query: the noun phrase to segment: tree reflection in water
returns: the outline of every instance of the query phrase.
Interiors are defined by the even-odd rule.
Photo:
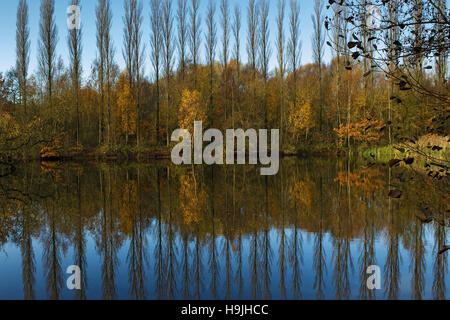
[[[0,288],[0,298],[49,299],[240,299],[446,299],[449,294],[448,253],[437,255],[438,250],[448,243],[448,198],[441,196],[448,188],[448,178],[430,184],[419,170],[379,165],[367,168],[357,160],[284,159],[278,176],[262,177],[255,166],[177,167],[166,164],[124,166],[79,164],[31,164],[0,180],[0,243],[1,249],[0,282],[10,284]],[[82,270],[82,290],[69,291],[65,285],[67,266],[77,264]],[[377,291],[367,289],[367,268],[370,264],[381,267],[382,289]],[[416,217],[425,206],[438,218],[426,224]],[[404,197],[393,200],[387,196],[392,184],[402,189]]]

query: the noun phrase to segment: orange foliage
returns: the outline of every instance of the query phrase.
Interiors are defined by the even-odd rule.
[[[369,118],[366,118],[361,121],[356,123],[341,124],[339,128],[335,128],[334,130],[337,134],[341,143],[347,139],[348,137],[354,141],[370,143],[379,141],[383,134],[382,130],[385,126],[384,122],[382,121]]]
[[[349,173],[346,171],[339,171],[337,177],[333,180],[341,185],[354,187],[367,192],[371,192],[383,188],[385,185],[385,181],[379,178],[383,175],[378,168],[369,168],[365,170],[361,169],[355,170]]]
[[[47,158],[58,157],[63,146],[64,139],[66,135],[66,133],[65,132],[61,132],[57,137],[53,139],[51,145],[47,146],[42,146],[40,152],[41,159],[42,158]]]

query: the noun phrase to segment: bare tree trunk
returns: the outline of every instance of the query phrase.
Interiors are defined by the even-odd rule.
[[[280,107],[280,114],[279,118],[280,132],[280,145],[283,146],[284,136],[284,127],[283,123],[284,109],[284,83],[286,62],[285,61],[285,44],[284,29],[285,7],[285,0],[278,0],[277,28],[278,33],[277,40],[277,47],[278,55],[277,55],[279,74],[279,89],[280,101],[279,99]]]
[[[105,28],[104,38],[105,60],[105,72],[106,86],[107,126],[107,141],[108,145],[111,145],[111,105],[112,77],[112,70],[114,62],[114,54],[115,52],[111,38],[112,16],[111,5],[109,0],[107,0],[105,8],[104,16]]]
[[[395,94],[395,90],[394,79],[390,78],[388,86],[389,86],[388,95],[389,93],[388,100],[388,118],[389,124],[392,120],[392,98]],[[398,20],[398,13],[396,5],[396,0],[389,2],[388,11],[389,9],[388,15],[389,13],[389,20],[394,24],[396,24]],[[394,44],[397,40],[397,32],[396,28],[391,28],[389,31],[389,39],[390,47],[394,49]],[[394,61],[393,65],[389,68],[390,72],[394,72],[395,66],[397,66],[397,59],[396,54],[391,51],[390,56],[391,61]],[[388,134],[389,144],[392,144],[392,137],[391,124],[388,127]]]
[[[27,82],[29,62],[30,50],[30,32],[28,22],[28,5],[26,0],[20,0],[17,11],[16,30],[16,70],[19,81],[19,85],[22,102],[24,108],[25,116],[27,113]]]
[[[340,7],[336,6],[334,9],[334,22],[337,28],[334,30],[333,39],[335,43],[336,65],[336,76],[337,74],[336,85],[337,88],[336,93],[336,105],[338,125],[339,127],[341,124],[341,115],[340,104],[341,86],[342,72],[340,47],[342,43],[341,37],[342,23],[342,19],[339,11]]]
[[[53,104],[53,83],[55,70],[56,48],[58,39],[57,30],[54,13],[55,9],[55,0],[42,0],[40,10],[41,17],[40,24],[39,60],[39,70],[46,82],[47,97],[50,109],[54,115]]]
[[[240,72],[240,42],[241,20],[241,13],[240,8],[236,4],[234,12],[234,19],[232,28],[233,30],[235,45],[234,53],[236,61],[237,77],[236,81],[236,85],[238,88],[235,99],[239,104],[240,98],[239,92]],[[232,124],[233,130],[235,127],[235,101],[233,101],[232,106]]]
[[[199,4],[200,0],[191,0],[190,17],[191,22],[190,25],[190,50],[191,56],[193,63],[194,88],[197,88],[197,66],[199,62],[199,50],[201,43],[201,20],[199,12]]]
[[[159,130],[160,124],[160,71],[162,39],[162,27],[161,8],[161,4],[160,0],[151,0],[150,4],[151,8],[150,22],[151,26],[151,60],[154,70],[155,74],[156,92],[156,143],[159,144],[160,142],[160,134]]]
[[[71,62],[70,65],[70,71],[72,83],[72,89],[74,93],[75,98],[76,120],[76,144],[78,148],[80,145],[80,125],[79,96],[81,84],[81,79],[82,67],[81,63],[82,47],[81,39],[82,35],[81,25],[79,29],[73,29],[69,31],[68,41],[69,53]],[[71,4],[75,6],[79,6],[79,0],[71,0]]]
[[[214,109],[213,105],[214,101],[213,92],[214,78],[214,64],[216,44],[216,27],[214,21],[215,9],[216,11],[215,3],[213,0],[209,0],[209,3],[207,8],[206,21],[207,29],[206,40],[207,60],[209,68],[209,80],[210,84],[209,91],[209,98],[208,117],[212,126]]]
[[[258,15],[258,10],[256,0],[249,0],[247,17],[248,21],[247,47],[247,52],[250,65],[252,69],[252,82],[253,92],[251,104],[253,110],[255,110],[256,102],[256,77],[257,51],[257,47]]]
[[[138,0],[133,0],[134,5],[133,7],[134,11],[133,18],[133,37],[134,65],[133,70],[134,68],[135,84],[136,110],[137,121],[136,122],[136,144],[138,148],[141,143],[141,90],[142,80],[141,78],[145,52],[145,46],[142,46],[142,26],[143,18],[142,14],[143,8],[142,1]]]
[[[265,128],[268,128],[268,121],[267,98],[267,85],[269,74],[269,61],[271,53],[269,35],[269,0],[260,0],[259,4],[260,24],[260,38],[259,40],[260,48],[261,73],[263,77],[264,83],[263,103],[264,113],[264,124]]]
[[[168,147],[170,143],[169,123],[170,119],[170,81],[172,64],[173,52],[173,46],[172,39],[173,41],[172,30],[173,19],[172,10],[172,0],[164,0],[162,7],[162,17],[163,21],[162,26],[163,40],[164,62],[165,66],[166,86],[166,102],[167,106],[166,121],[166,141]]]
[[[323,25],[324,21],[322,13],[324,4],[322,0],[315,0],[314,13],[312,16],[312,21],[314,29],[313,44],[313,53],[315,62],[318,68],[319,84],[319,130],[322,131],[323,119],[323,86],[322,71],[323,49],[325,38],[323,30]]]
[[[138,0],[124,0],[124,7],[125,15],[123,19],[124,23],[124,37],[123,46],[124,44],[123,57],[126,62],[129,84],[130,88],[134,94],[134,96],[136,103],[136,144],[139,148],[141,135],[140,131],[141,123],[141,111],[140,107],[141,85],[141,75],[143,62],[144,50],[141,45],[142,39],[142,32],[141,28],[143,19],[142,14],[142,2]]]
[[[300,21],[300,11],[299,2],[296,0],[290,0],[290,16],[289,27],[290,31],[289,48],[290,62],[291,68],[293,75],[293,90],[292,99],[295,110],[297,107],[297,69],[299,65],[300,59],[300,51],[301,47],[300,38],[300,31],[299,27]]]
[[[185,80],[186,62],[186,51],[187,29],[187,13],[188,15],[187,0],[178,0],[177,18],[178,22],[178,43],[180,59],[180,65],[182,78],[183,84]]]
[[[135,30],[134,29],[133,21],[136,13],[136,0],[124,0],[124,5],[123,3],[125,13],[123,19],[124,24],[123,29],[124,33],[123,38],[123,47],[122,54],[125,61],[127,70],[126,69],[130,90],[134,91],[133,90],[134,86],[135,74],[134,63],[135,59],[134,42],[133,44]],[[129,133],[128,111],[127,110],[126,131],[125,137],[126,145],[128,145]]]
[[[220,6],[221,14],[221,21],[223,33],[222,50],[223,77],[224,85],[224,94],[225,102],[224,106],[225,110],[225,123],[227,122],[228,114],[227,115],[228,109],[228,75],[227,71],[228,61],[228,56],[229,34],[229,5],[228,0],[221,0],[221,8]]]
[[[111,71],[114,52],[110,37],[112,15],[109,0],[98,0],[98,4],[96,9],[97,39],[97,45],[98,57],[96,61],[96,67],[98,75],[99,87],[101,99],[99,106],[99,145],[101,145],[103,141],[104,122],[105,112],[104,113],[105,105],[105,100],[106,98],[107,112],[107,142],[110,146],[111,138],[111,114],[110,101]]]

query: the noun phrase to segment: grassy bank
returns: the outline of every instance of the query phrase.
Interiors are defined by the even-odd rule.
[[[417,158],[433,160],[446,161],[450,161],[450,148],[442,148],[442,150],[433,149],[433,146],[430,148],[418,145],[416,145],[412,148],[405,147],[404,145],[389,145],[385,146],[377,146],[365,149],[361,149],[359,152],[360,155],[366,159],[371,159],[382,162],[386,162],[392,159],[402,159],[410,157]]]

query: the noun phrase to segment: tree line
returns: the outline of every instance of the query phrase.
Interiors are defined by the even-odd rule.
[[[393,144],[406,139],[414,141],[425,134],[448,135],[449,94],[447,70],[449,18],[445,0],[379,1],[375,0],[339,1],[314,0],[311,41],[314,63],[302,65],[301,23],[307,24],[298,0],[276,0],[276,29],[269,28],[270,0],[248,0],[244,6],[231,6],[229,0],[150,0],[149,12],[143,12],[143,0],[123,0],[123,40],[121,45],[113,42],[111,31],[113,16],[110,0],[98,0],[96,7],[96,58],[86,79],[82,77],[83,36],[85,28],[69,30],[65,39],[69,50],[69,62],[64,62],[55,49],[60,38],[55,20],[55,0],[42,0],[40,10],[38,58],[38,71],[34,75],[29,72],[30,46],[30,30],[27,0],[19,0],[16,27],[16,66],[0,77],[0,111],[4,120],[0,122],[0,149],[2,153],[32,148],[46,146],[52,150],[79,150],[94,148],[111,151],[125,146],[139,150],[155,146],[170,146],[170,133],[188,120],[203,120],[207,126],[223,129],[232,128],[279,128],[283,152],[296,152],[301,148],[334,148],[376,144]],[[378,25],[370,24],[375,8],[380,12]],[[324,51],[327,47],[332,51],[332,60],[326,64]],[[122,71],[115,60],[121,53],[126,68]],[[143,24],[150,24],[150,34],[143,34]],[[276,66],[270,70],[269,60],[276,57]],[[80,6],[80,0],[70,0],[68,4]],[[201,5],[207,6],[203,17],[200,10]],[[247,62],[242,61],[246,50]],[[199,56],[203,46],[205,55]]]

